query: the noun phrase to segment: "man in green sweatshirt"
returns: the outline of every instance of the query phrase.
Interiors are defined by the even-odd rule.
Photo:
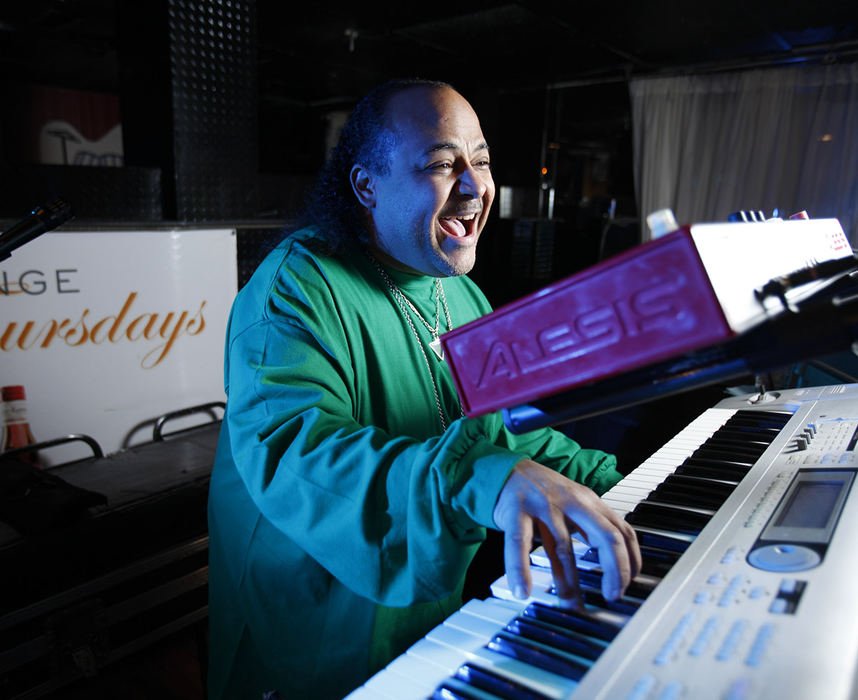
[[[641,565],[633,530],[597,497],[620,479],[613,456],[583,448],[551,428],[513,436],[497,414],[465,419],[438,340],[440,334],[491,311],[483,295],[467,277],[494,195],[489,152],[476,115],[466,100],[447,84],[402,80],[377,88],[356,107],[320,178],[314,198],[312,224],[285,237],[237,296],[230,319],[225,360],[227,407],[210,488],[210,698],[255,698],[275,689],[288,698],[341,698],[459,607],[466,570],[488,527],[504,531],[504,564],[514,591],[526,598],[530,589],[528,554],[537,528],[550,557],[558,594],[575,602],[578,587],[569,534],[580,532],[600,551],[606,597],[617,598]]]

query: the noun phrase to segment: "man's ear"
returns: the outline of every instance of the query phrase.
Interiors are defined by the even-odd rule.
[[[370,209],[374,207],[376,202],[375,182],[373,176],[367,168],[359,164],[355,164],[350,171],[350,183],[355,194],[358,200],[365,208]]]

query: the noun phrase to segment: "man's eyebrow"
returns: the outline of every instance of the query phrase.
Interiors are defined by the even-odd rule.
[[[433,145],[426,149],[425,154],[428,155],[441,151],[448,150],[459,150],[459,145],[454,143],[442,142]],[[485,142],[480,142],[474,150],[489,150],[489,145]]]

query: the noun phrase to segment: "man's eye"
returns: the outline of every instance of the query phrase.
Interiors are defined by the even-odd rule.
[[[451,169],[453,166],[453,164],[449,162],[441,162],[430,165],[430,169],[438,170]]]

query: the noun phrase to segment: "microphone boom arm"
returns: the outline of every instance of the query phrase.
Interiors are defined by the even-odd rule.
[[[29,215],[0,234],[0,262],[9,258],[12,251],[25,244],[36,237],[59,226],[74,216],[71,205],[61,198],[56,198],[47,205],[35,207]]]

